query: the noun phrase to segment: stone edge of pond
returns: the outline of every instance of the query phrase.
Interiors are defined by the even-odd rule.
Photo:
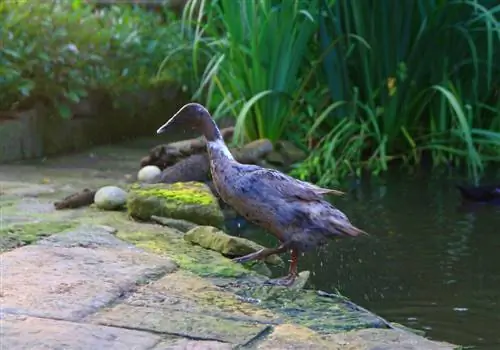
[[[48,340],[55,326],[63,329],[71,346],[94,348],[113,344],[71,335],[76,332],[75,322],[82,322],[83,334],[96,333],[116,338],[116,345],[129,346],[136,344],[155,344],[153,350],[191,341],[207,346],[223,348],[227,345],[255,348],[337,348],[333,344],[354,349],[375,345],[396,346],[400,344],[425,344],[424,349],[453,349],[451,344],[435,342],[406,331],[367,327],[367,323],[345,329],[333,328],[317,331],[306,326],[293,313],[280,312],[280,308],[273,304],[276,300],[274,296],[261,305],[248,302],[253,295],[263,298],[262,288],[257,295],[248,285],[258,285],[265,277],[214,252],[185,242],[180,231],[153,224],[133,222],[122,212],[104,212],[93,208],[59,211],[49,209],[49,198],[54,194],[41,191],[39,197],[3,197],[10,205],[4,210],[6,217],[19,215],[24,224],[18,222],[6,227],[18,227],[21,237],[30,236],[29,245],[11,250],[2,254],[4,272],[4,308],[1,316],[7,326],[6,341],[13,347],[41,343],[49,347],[58,346]],[[39,330],[40,338],[33,335],[21,339],[17,335],[32,327]],[[301,292],[312,298],[311,291],[294,290],[290,299],[298,299]],[[233,285],[214,283],[214,279],[238,282]],[[40,282],[38,290],[29,287],[36,281]],[[339,303],[332,303],[331,307],[337,313]],[[310,305],[295,303],[295,309]],[[168,313],[168,323],[160,315]],[[61,311],[61,304],[66,305],[66,311]],[[188,325],[195,324],[197,331]],[[129,315],[125,323],[123,315]]]

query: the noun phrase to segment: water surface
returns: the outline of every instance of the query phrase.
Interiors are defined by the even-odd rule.
[[[370,238],[350,239],[333,242],[316,253],[307,254],[299,259],[299,269],[312,271],[311,287],[327,291],[338,290],[355,302],[389,320],[425,331],[428,337],[461,345],[472,345],[479,349],[500,349],[500,207],[484,205],[470,207],[462,204],[458,191],[453,186],[455,179],[420,174],[409,176],[405,173],[395,172],[376,184],[365,182],[355,188],[344,198],[333,198],[333,202],[349,216],[352,222],[371,233]],[[276,245],[276,241],[270,234],[240,232],[268,246]]]

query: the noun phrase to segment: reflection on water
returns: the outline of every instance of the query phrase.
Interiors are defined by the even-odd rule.
[[[463,345],[475,345],[479,349],[500,349],[500,207],[482,205],[473,207],[463,206],[451,180],[437,179],[421,175],[410,177],[395,174],[387,177],[385,184],[371,185],[366,183],[344,198],[334,198],[334,203],[348,215],[353,223],[371,233],[370,238],[348,239],[331,243],[316,253],[309,254],[299,259],[299,269],[312,271],[311,282],[314,288],[329,291],[339,290],[354,301],[389,320],[426,331],[427,336],[437,340],[444,340]],[[251,237],[268,246],[276,245],[276,239],[260,232]]]

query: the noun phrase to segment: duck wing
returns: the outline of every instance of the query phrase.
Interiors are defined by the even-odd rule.
[[[268,169],[256,166],[247,166],[245,170],[245,174],[243,178],[245,182],[256,184],[261,182],[261,187],[269,189],[278,192],[282,198],[287,198],[291,200],[316,201],[323,200],[323,196],[327,194],[343,195],[343,192],[336,190],[323,188],[307,182],[299,180],[273,169]]]

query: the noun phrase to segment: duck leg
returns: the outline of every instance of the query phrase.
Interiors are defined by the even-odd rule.
[[[255,260],[262,260],[273,254],[280,254],[286,252],[288,248],[288,244],[281,244],[279,247],[275,248],[265,248],[253,253],[240,257],[232,259],[232,261],[239,263],[243,263]]]
[[[294,282],[298,274],[297,270],[298,258],[298,252],[296,249],[292,249],[291,252],[291,261],[288,275],[284,277],[276,279],[271,279],[265,282],[265,284],[275,285],[282,286],[287,286],[285,287],[291,286]]]

